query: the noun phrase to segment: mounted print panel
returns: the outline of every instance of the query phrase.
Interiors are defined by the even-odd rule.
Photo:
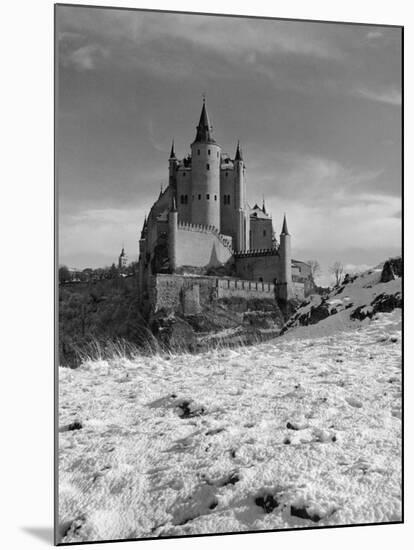
[[[56,544],[230,534],[402,522],[402,39],[403,27],[64,5],[55,5],[56,232],[57,238],[56,485]]]

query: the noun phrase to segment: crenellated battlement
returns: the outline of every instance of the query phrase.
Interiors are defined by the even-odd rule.
[[[235,258],[260,257],[265,256],[279,256],[279,250],[274,248],[269,248],[271,249],[260,249],[235,252]]]

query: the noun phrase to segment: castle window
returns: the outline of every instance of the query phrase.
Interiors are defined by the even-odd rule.
[[[228,177],[228,172],[227,173],[226,171],[225,176]]]
[[[188,195],[185,195],[184,198],[184,204],[188,204]]]
[[[266,230],[263,230],[263,235],[265,238],[266,234]]]
[[[201,194],[198,195],[198,200],[201,200]]]
[[[217,201],[217,195],[214,195],[214,200]]]
[[[200,155],[200,149],[197,150],[197,155]]]
[[[186,172],[183,172],[183,176],[187,175],[186,174]]]
[[[217,150],[217,158],[219,158],[219,152]]]
[[[210,155],[211,151],[212,150],[208,149],[208,155]]]
[[[209,169],[210,171],[210,165],[207,163],[206,167],[208,171]]]
[[[210,195],[208,193],[206,196],[207,201],[208,200],[210,199]]]
[[[227,197],[227,204],[230,204],[230,195],[227,195],[228,199]]]
[[[184,204],[184,196],[182,195],[180,195],[180,204]]]

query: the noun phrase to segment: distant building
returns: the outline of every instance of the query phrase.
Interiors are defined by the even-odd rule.
[[[128,262],[127,256],[125,252],[124,248],[123,246],[120,254],[118,258],[118,269],[121,271],[125,270],[127,266],[127,262]]]

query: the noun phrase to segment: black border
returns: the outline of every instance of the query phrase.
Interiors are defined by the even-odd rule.
[[[59,225],[58,208],[57,155],[58,76],[57,27],[57,7],[84,8],[106,10],[126,11],[176,14],[181,15],[199,15],[249,19],[318,23],[388,28],[396,28],[401,30],[401,92],[402,96],[401,113],[401,203],[402,207],[401,226],[402,259],[405,255],[404,242],[404,178],[405,174],[404,165],[405,144],[404,135],[404,25],[365,23],[342,21],[301,19],[238,14],[230,14],[203,12],[189,12],[185,11],[81,4],[55,3],[53,13],[53,35],[54,39],[53,52],[54,80],[54,117],[53,126],[54,148],[53,173],[54,185],[54,411],[54,470],[53,474],[54,482],[54,546],[65,546],[127,542],[178,539],[187,539],[205,537],[213,537],[235,535],[258,535],[262,533],[318,530],[405,524],[405,474],[404,448],[405,432],[405,371],[404,367],[405,323],[405,303],[402,308],[402,339],[401,343],[402,359],[402,406],[401,429],[402,440],[401,455],[402,474],[401,479],[401,520],[397,521],[345,524],[322,526],[309,526],[293,528],[227,532],[155,537],[112,539],[62,543],[58,541],[59,480],[58,475],[58,421],[59,401],[58,397],[59,381],[58,377],[59,361],[59,325],[58,320],[59,316],[58,301],[59,292],[58,281],[58,229]],[[403,300],[405,296],[404,284],[405,276],[405,266],[403,261],[402,292]]]

